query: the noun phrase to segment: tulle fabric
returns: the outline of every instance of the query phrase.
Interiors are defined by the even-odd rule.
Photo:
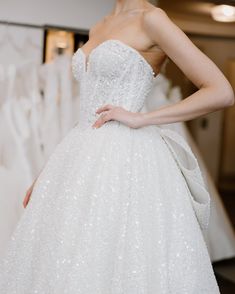
[[[75,126],[56,148],[38,179],[29,203],[13,235],[8,251],[0,269],[0,293],[11,294],[35,293],[46,294],[92,294],[153,294],[157,293],[192,294],[215,294],[219,292],[197,218],[191,200],[187,183],[178,165],[170,151],[159,128],[154,126],[132,129],[113,120],[98,129],[80,129],[79,124]]]

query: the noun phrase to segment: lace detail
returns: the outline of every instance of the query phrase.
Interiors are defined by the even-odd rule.
[[[86,66],[86,56],[80,48],[75,52],[72,61],[72,67],[74,76],[78,81],[82,81],[80,91],[80,125],[86,127],[90,126],[99,116],[95,113],[96,109],[105,104],[110,104],[123,107],[128,110],[134,112],[138,112],[143,106],[146,98],[151,89],[154,78],[154,73],[151,67],[138,51],[118,40],[108,40],[95,47],[89,55],[89,61]]]

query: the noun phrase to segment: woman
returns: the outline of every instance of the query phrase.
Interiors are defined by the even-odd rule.
[[[43,170],[25,197],[24,203],[27,207],[13,235],[0,272],[0,292],[7,294],[52,293],[87,294],[126,294],[187,293],[214,294],[219,292],[201,230],[207,226],[208,216],[208,196],[202,181],[196,160],[185,141],[173,132],[161,131],[157,125],[188,120],[234,104],[234,96],[231,86],[213,62],[195,47],[181,30],[171,22],[164,11],[151,5],[145,0],[118,0],[113,11],[91,29],[88,42],[73,55],[73,74],[80,83],[80,109],[79,122],[57,146]],[[157,109],[149,113],[139,113],[166,56],[172,59],[199,90],[182,102]],[[178,146],[184,154],[177,153]]]

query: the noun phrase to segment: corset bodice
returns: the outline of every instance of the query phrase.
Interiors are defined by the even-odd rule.
[[[75,79],[79,81],[80,85],[80,102],[79,125],[90,126],[99,116],[94,112],[103,105],[110,104],[123,107],[127,110],[137,113],[141,109],[154,81],[154,73],[152,68],[142,55],[135,49],[126,44],[121,41],[112,39],[104,41],[92,50],[87,58],[81,47],[76,51],[72,59],[72,68]]]

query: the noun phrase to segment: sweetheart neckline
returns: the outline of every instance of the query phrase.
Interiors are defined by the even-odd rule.
[[[109,42],[115,42],[127,48],[133,52],[140,58],[149,69],[154,79],[156,79],[158,75],[155,73],[152,67],[146,59],[140,54],[138,50],[129,45],[122,41],[118,39],[108,39],[100,43],[92,49],[88,55],[86,55],[81,46],[77,51],[81,50],[80,51],[84,57],[85,69],[85,73],[89,72],[88,71],[88,69],[89,61],[92,55],[97,49],[103,45],[104,45]]]

